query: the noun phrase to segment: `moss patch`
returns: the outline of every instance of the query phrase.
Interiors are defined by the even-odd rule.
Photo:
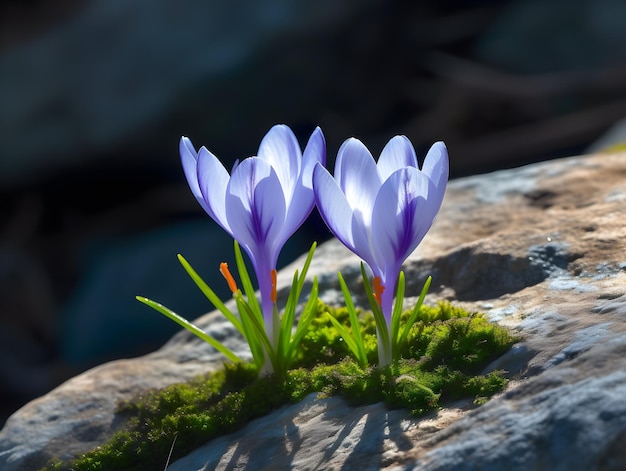
[[[250,364],[225,364],[223,369],[187,383],[172,385],[162,390],[149,392],[119,406],[116,414],[125,419],[126,426],[113,436],[109,442],[69,463],[57,461],[50,463],[44,470],[150,470],[163,468],[175,436],[177,441],[171,460],[181,457],[215,437],[234,431],[253,419],[267,414],[281,406],[299,401],[313,391],[323,396],[340,395],[354,405],[360,405],[384,402],[391,408],[407,408],[416,418],[450,400],[471,397],[478,405],[506,386],[505,372],[497,371],[484,376],[478,374],[487,364],[509,349],[516,339],[508,330],[489,322],[482,314],[470,313],[448,303],[442,303],[433,307],[423,306],[418,320],[411,329],[402,360],[385,368],[361,368],[350,358],[341,338],[324,313],[328,312],[342,323],[349,322],[346,308],[334,309],[320,302],[317,316],[303,342],[300,356],[285,378],[258,378],[254,366]],[[377,360],[375,324],[371,313],[364,313],[360,318],[368,356],[372,363]]]

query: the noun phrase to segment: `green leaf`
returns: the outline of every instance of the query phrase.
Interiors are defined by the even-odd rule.
[[[242,312],[243,308],[238,306],[238,308],[240,315],[244,332],[244,336],[250,348],[256,367],[260,370],[265,360],[264,350],[262,341],[258,337],[257,330],[249,316],[246,312]],[[240,292],[236,297],[236,304],[238,297],[245,303]]]
[[[218,341],[207,334],[201,329],[168,308],[156,302],[141,296],[136,296],[136,299],[159,312],[169,318],[183,327],[212,346],[230,360],[234,362],[241,362],[241,359],[229,349]]]
[[[182,255],[178,253],[178,258],[180,263],[195,283],[211,303],[227,318],[242,335],[244,335],[242,324],[238,318],[234,315],[196,272]]]
[[[286,356],[288,359],[288,366],[295,356],[296,352],[308,330],[309,326],[314,319],[317,313],[318,287],[317,277],[314,277],[311,291],[309,295],[309,298],[302,313],[294,334]]]
[[[367,366],[367,357],[364,346],[359,322],[357,313],[348,288],[343,277],[339,271],[338,273],[338,277],[348,312],[352,331],[352,335],[355,345],[354,353],[357,361],[361,367]],[[347,342],[346,338],[343,339]]]
[[[287,369],[295,355],[297,349],[313,317],[304,315],[308,312],[316,313],[317,293],[317,280],[314,281],[315,286],[312,290],[295,332],[293,334],[293,326],[295,318],[295,313],[305,281],[307,273],[313,257],[317,245],[314,241],[309,251],[301,274],[296,270],[294,274],[290,291],[285,306],[282,318],[275,322],[275,326],[280,325],[279,333],[276,343],[276,354],[281,360],[283,364],[281,368]]]
[[[235,297],[236,302],[242,319],[245,317],[247,321],[250,321],[252,336],[251,334],[251,339],[260,344],[265,348],[267,352],[271,354],[272,350],[271,343],[264,328],[264,324],[258,316],[253,313],[253,309],[248,305],[239,291]]]
[[[297,292],[298,298],[302,290],[312,259],[317,246],[317,242],[314,242],[311,247],[308,254],[304,265],[298,280]]]
[[[385,317],[384,316],[379,305],[374,296],[373,291],[366,272],[364,263],[361,261],[361,271],[365,290],[376,324],[379,337],[379,348],[386,349],[387,353],[391,353],[389,350],[391,349],[389,333]]]
[[[234,246],[235,258],[239,275],[247,300],[247,304],[250,308],[252,312],[256,315],[258,320],[262,322],[263,318],[262,312],[257,300],[255,290],[250,279],[243,257],[240,247],[237,241],[235,239]]]
[[[338,332],[343,339],[346,345],[353,354],[358,361],[360,353],[359,349],[349,329],[342,324],[333,317],[330,313],[326,312],[326,315]]]
[[[392,330],[391,335],[392,357],[395,360],[399,359],[400,350],[399,349],[398,341],[400,329],[400,325],[405,289],[405,280],[404,273],[400,271],[397,282],[397,288],[394,306],[392,312]]]
[[[432,277],[428,276],[424,285],[421,292],[417,302],[409,318],[403,327],[400,336],[397,343],[398,345],[398,351],[400,350],[407,340],[410,330],[419,315],[423,302],[428,291],[432,281]]]
[[[277,353],[283,357],[289,349],[289,346],[292,339],[292,333],[293,325],[297,303],[297,298],[299,297],[299,293],[297,293],[298,279],[298,272],[296,271],[293,277],[291,289],[286,303],[282,319],[279,319],[280,326],[278,338],[276,340]]]

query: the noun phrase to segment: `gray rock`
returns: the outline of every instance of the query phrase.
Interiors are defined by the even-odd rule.
[[[522,341],[487,369],[507,368],[512,380],[507,390],[478,409],[467,403],[453,404],[420,419],[409,418],[405,411],[389,411],[379,404],[354,409],[338,398],[319,400],[314,396],[247,425],[244,429],[212,441],[170,465],[170,469],[269,469],[273,466],[302,469],[536,470],[626,469],[626,249],[626,185],[626,153],[575,157],[451,182],[443,207],[431,232],[406,263],[407,303],[417,295],[428,272],[435,277],[427,302],[448,298],[471,310],[484,311],[493,320],[515,329]],[[217,368],[223,361],[215,351],[188,333],[180,332],[158,351],[144,357],[110,363],[84,373],[14,413],[0,433],[0,468],[9,471],[34,470],[51,457],[69,458],[102,442],[121,425],[114,405],[150,387],[160,387]],[[334,240],[320,246],[310,268],[310,277],[318,275],[323,300],[340,302],[336,272],[341,269],[360,305],[364,305],[358,258]],[[210,313],[196,322],[222,339],[234,350],[245,356],[247,348],[220,314]],[[279,295],[283,302],[294,269],[302,266],[302,257],[278,273]]]
[[[340,398],[317,399],[315,395],[309,395],[305,400],[298,404],[284,408],[269,416],[250,422],[246,427],[235,434],[217,439],[169,466],[168,471],[185,471],[211,469],[253,469],[258,470],[295,469],[379,469],[386,459],[381,456],[386,453],[390,455],[396,451],[412,449],[412,438],[404,433],[414,425],[405,411],[388,411],[382,404],[366,407],[350,408]]]
[[[530,469],[563,471],[596,469],[611,470],[623,469],[626,462],[626,370],[626,335],[614,346],[597,350],[595,360],[589,357],[571,363],[568,367],[541,376],[513,390],[455,423],[433,438],[430,444],[432,450],[408,469],[423,470],[499,470],[503,469],[526,470]],[[598,365],[597,357],[603,358],[605,365]]]

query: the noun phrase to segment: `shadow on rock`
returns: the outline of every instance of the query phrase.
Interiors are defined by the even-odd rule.
[[[407,281],[407,295],[418,296],[423,282],[429,274],[434,278],[431,292],[437,292],[446,287],[453,288],[456,300],[463,301],[473,301],[499,298],[503,295],[517,292],[523,289],[540,283],[551,276],[567,270],[568,264],[582,255],[569,252],[567,244],[555,242],[530,246],[527,253],[522,256],[512,253],[503,253],[487,248],[481,243],[465,246],[452,252],[447,256],[422,264],[412,266],[405,269]]]

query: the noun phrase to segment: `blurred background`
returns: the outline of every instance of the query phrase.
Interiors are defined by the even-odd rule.
[[[218,263],[232,258],[232,241],[200,208],[186,185],[177,152],[180,135],[189,136],[197,147],[205,145],[230,166],[235,159],[255,154],[262,136],[277,122],[290,125],[303,146],[316,125],[321,126],[327,139],[330,169],[341,142],[352,135],[362,139],[376,156],[391,136],[405,133],[422,156],[435,140],[445,140],[450,152],[452,178],[590,151],[626,140],[620,121],[626,117],[626,2],[622,0],[454,0],[410,1],[378,0],[234,0],[3,0],[0,4],[0,334],[0,426],[12,411],[81,371],[108,360],[145,354],[159,347],[180,328],[135,300],[136,293],[154,298],[191,319],[212,309],[177,263],[176,253],[182,253],[225,299],[230,295],[218,272]],[[283,265],[330,235],[314,215],[281,254]]]

